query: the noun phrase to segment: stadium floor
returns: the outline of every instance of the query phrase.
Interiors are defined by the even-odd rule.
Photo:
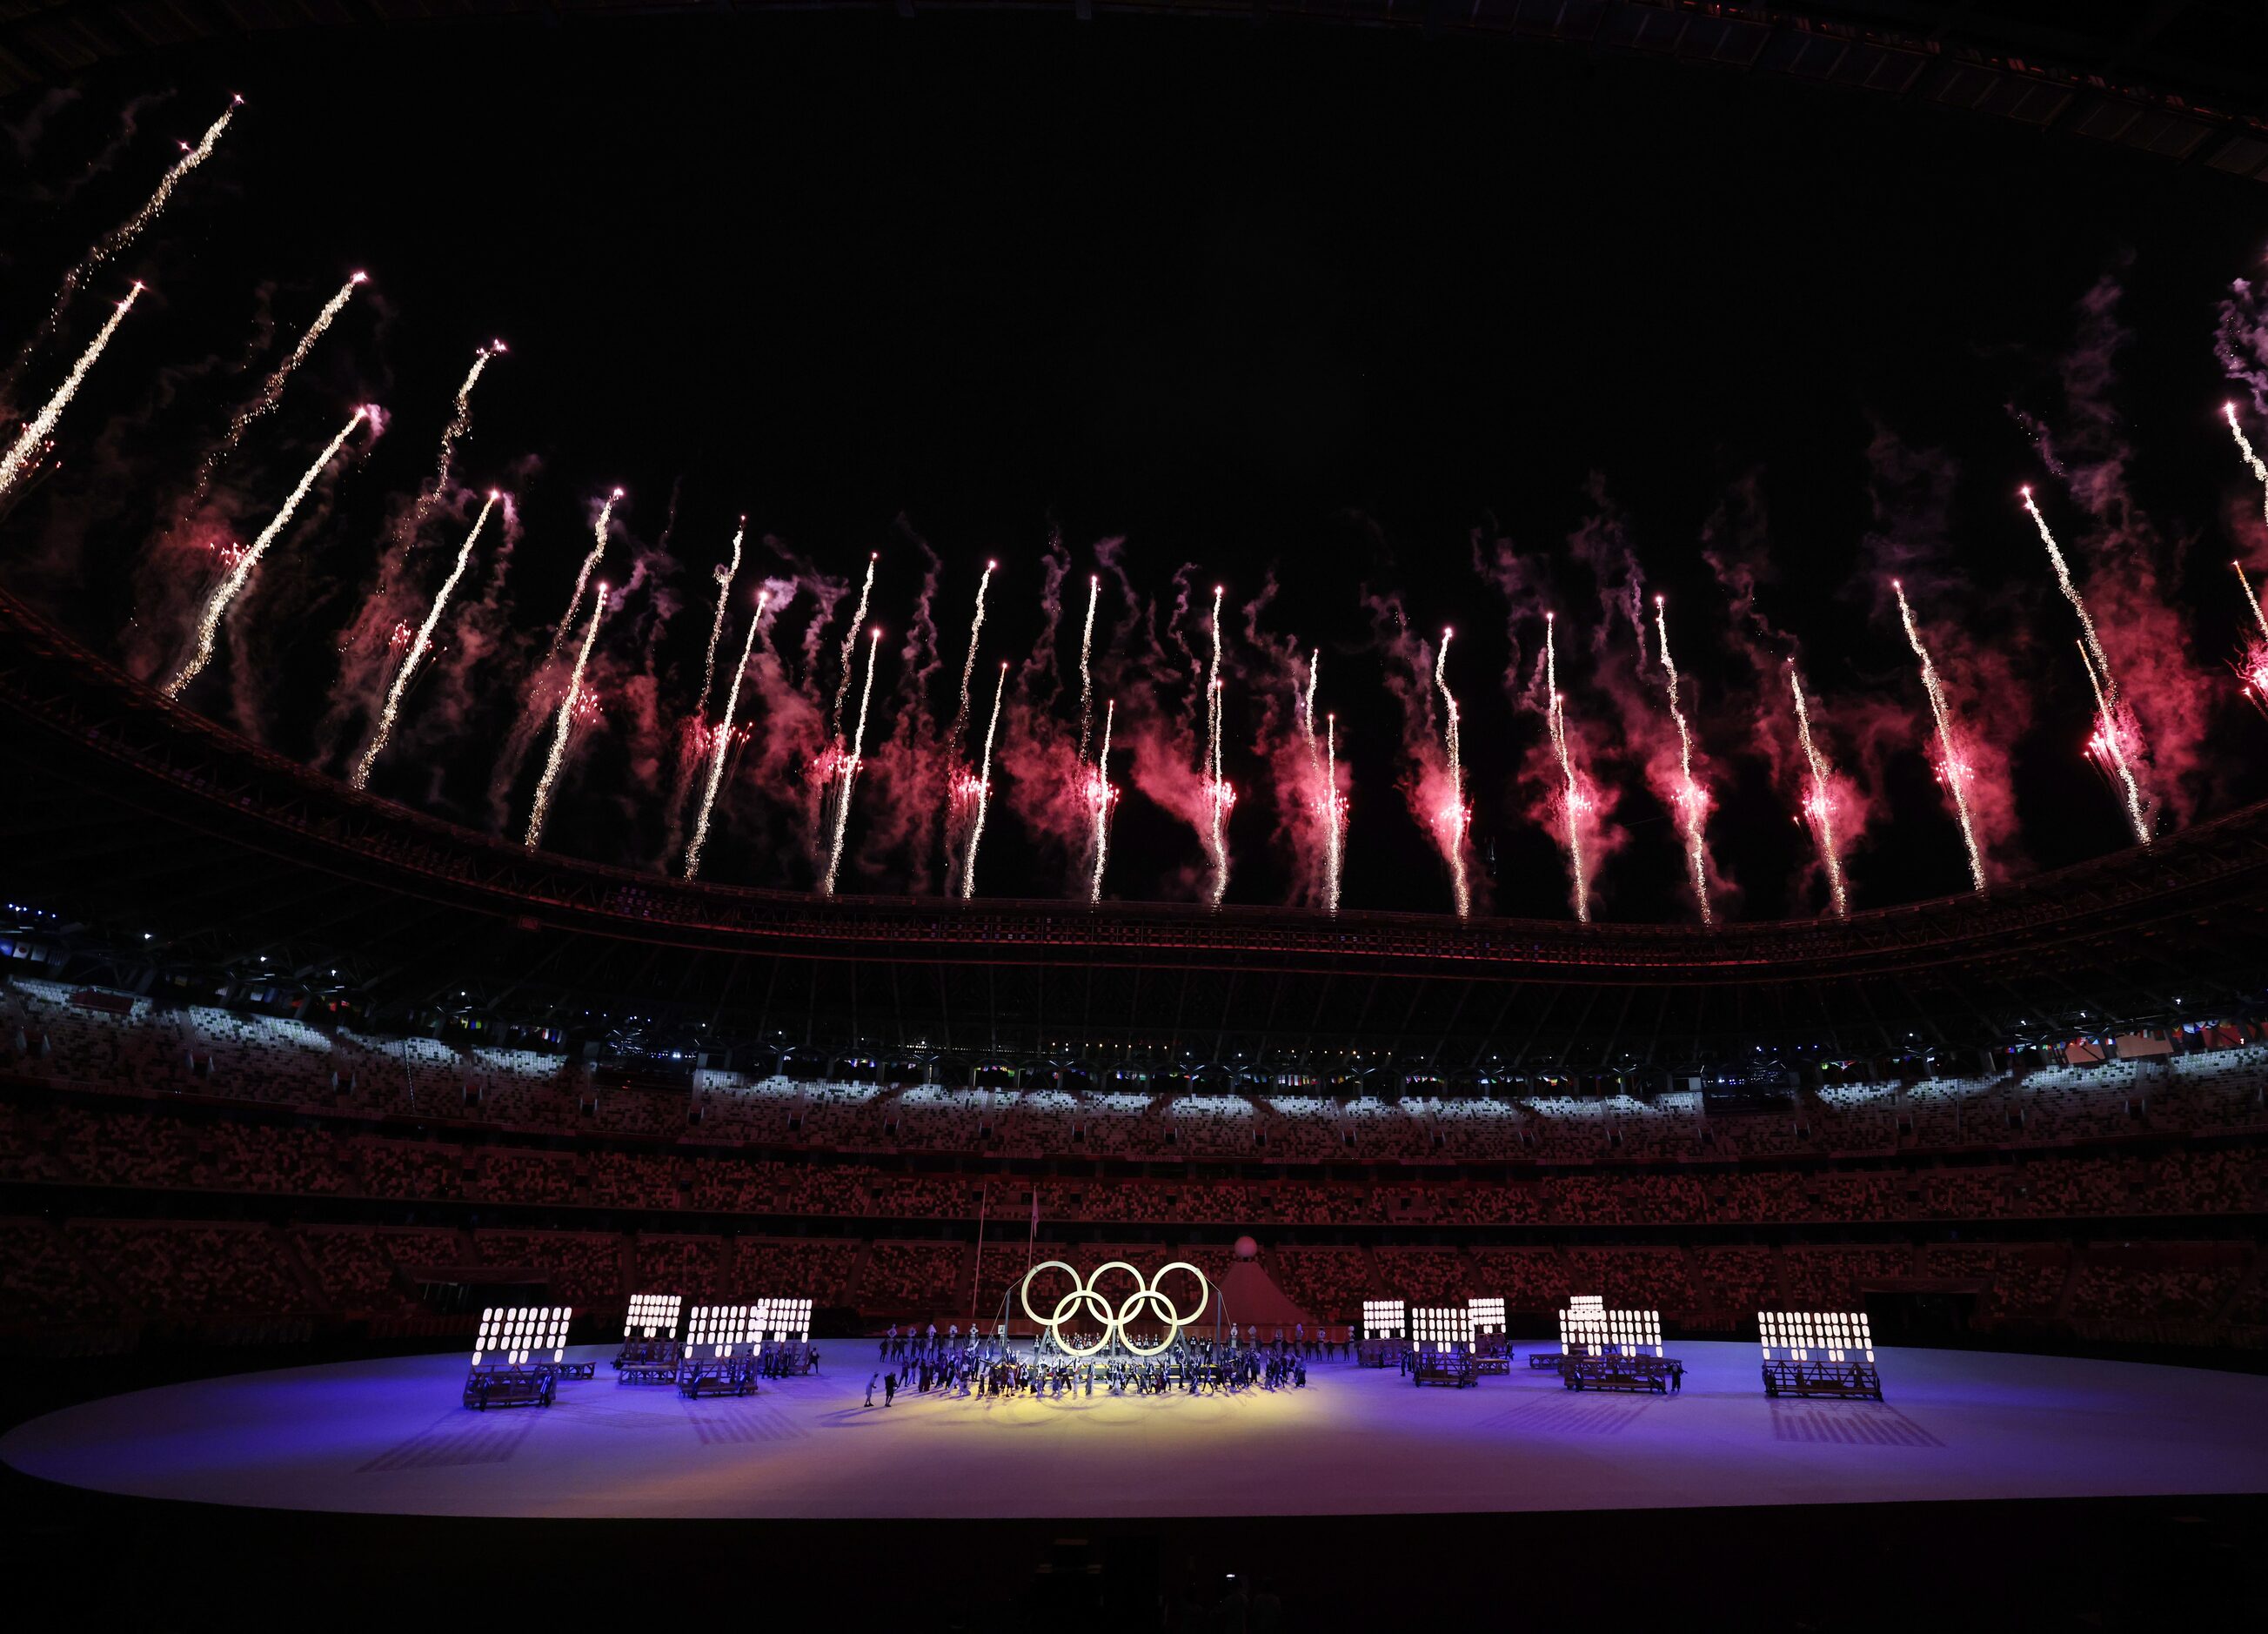
[[[0,1458],[26,1476],[114,1494],[291,1510],[490,1517],[861,1519],[1372,1515],[2234,1493],[2268,1491],[2268,1379],[2123,1362],[1926,1350],[1882,1351],[1887,1403],[1771,1401],[1762,1395],[1752,1345],[1685,1343],[1686,1389],[1677,1397],[1575,1395],[1525,1365],[1467,1390],[1414,1387],[1396,1375],[1336,1363],[1313,1367],[1307,1389],[1226,1396],[989,1401],[902,1395],[890,1409],[862,1407],[871,1352],[837,1340],[820,1377],[769,1383],[758,1397],[688,1402],[673,1389],[619,1386],[602,1363],[596,1380],[563,1386],[555,1407],[473,1413],[456,1404],[464,1362],[454,1353],[240,1374],[112,1396],[35,1418],[0,1439]]]

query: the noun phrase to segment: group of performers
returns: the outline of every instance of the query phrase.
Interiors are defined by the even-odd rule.
[[[1158,1354],[1147,1357],[1116,1345],[1096,1355],[1076,1355],[1044,1337],[1027,1352],[1016,1350],[1003,1334],[983,1334],[973,1323],[965,1336],[955,1323],[941,1336],[933,1326],[925,1332],[892,1330],[880,1341],[881,1369],[869,1381],[865,1404],[872,1406],[878,1390],[887,1408],[899,1392],[976,1396],[1092,1397],[1099,1388],[1108,1395],[1232,1392],[1249,1388],[1273,1390],[1306,1387],[1307,1360],[1326,1351],[1322,1340],[1309,1341],[1304,1330],[1263,1343],[1255,1329],[1229,1329],[1225,1338],[1183,1339]]]

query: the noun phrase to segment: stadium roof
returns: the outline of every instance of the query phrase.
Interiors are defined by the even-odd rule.
[[[2045,0],[2044,4],[1946,4],[1938,0],[1810,0],[1805,4],[1727,4],[1712,0],[1292,0],[1231,4],[1217,0],[0,0],[0,95],[84,77],[110,63],[187,53],[204,45],[270,40],[312,29],[400,30],[457,25],[571,26],[729,13],[741,18],[823,10],[902,16],[1027,11],[1090,20],[1099,14],[1298,20],[1422,32],[1430,38],[1506,39],[1690,66],[1699,71],[1764,76],[1850,93],[1879,105],[1898,102],[1972,113],[2268,181],[2268,12],[2246,0]]]
[[[664,1048],[738,1046],[840,1056],[1219,1065],[1257,1071],[1381,1067],[1454,1075],[1676,1066],[1771,1048],[1841,1058],[1963,1050],[2252,1011],[2268,985],[2268,806],[2256,806],[2138,849],[1975,894],[1803,923],[1627,925],[1161,904],[842,897],[701,884],[525,850],[351,790],[170,702],[88,651],[15,598],[0,593],[0,750],[13,768],[0,887],[60,975],[146,988],[160,970],[180,971],[201,995],[243,980],[351,993],[368,1013],[401,1021],[448,1011],[599,1034],[629,1028]]]

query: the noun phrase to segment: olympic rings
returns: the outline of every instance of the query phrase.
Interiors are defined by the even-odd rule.
[[[1156,1356],[1172,1346],[1182,1329],[1201,1317],[1209,1304],[1211,1287],[1201,1270],[1186,1262],[1174,1262],[1161,1267],[1152,1278],[1145,1278],[1137,1267],[1125,1262],[1108,1262],[1096,1268],[1091,1277],[1083,1278],[1073,1265],[1052,1260],[1030,1268],[1019,1288],[1019,1300],[1027,1319],[1045,1329],[1057,1346],[1071,1357],[1081,1358],[1096,1356],[1116,1340],[1136,1356]],[[1042,1317],[1029,1304],[1029,1292],[1035,1278],[1049,1269],[1060,1269],[1071,1278],[1073,1289],[1060,1298],[1049,1316]],[[1185,1317],[1157,1285],[1167,1273],[1176,1269],[1187,1271],[1197,1280],[1200,1294],[1197,1308]],[[1145,1348],[1126,1335],[1127,1325],[1145,1309],[1152,1310],[1167,1329],[1167,1336],[1156,1345]],[[1102,1329],[1093,1343],[1083,1347],[1064,1338],[1061,1325],[1083,1311],[1092,1314]],[[1121,1270],[1134,1280],[1135,1289],[1115,1311],[1098,1286],[1105,1273]]]

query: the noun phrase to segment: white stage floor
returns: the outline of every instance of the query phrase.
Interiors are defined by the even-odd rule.
[[[305,1510],[511,1517],[1013,1518],[1407,1513],[2268,1491],[2268,1379],[2124,1363],[1934,1351],[1881,1351],[1888,1403],[1768,1401],[1751,1344],[1686,1343],[1686,1389],[1672,1398],[1573,1394],[1525,1365],[1467,1390],[1411,1387],[1395,1373],[1315,1365],[1304,1391],[1010,1402],[901,1395],[894,1407],[863,1408],[869,1347],[836,1341],[821,1377],[767,1383],[760,1396],[688,1402],[673,1388],[619,1386],[602,1360],[598,1379],[561,1386],[556,1406],[474,1413],[456,1404],[465,1365],[460,1352],[239,1375],[115,1396],[29,1421],[0,1441],[0,1458],[28,1476],[126,1495]]]

